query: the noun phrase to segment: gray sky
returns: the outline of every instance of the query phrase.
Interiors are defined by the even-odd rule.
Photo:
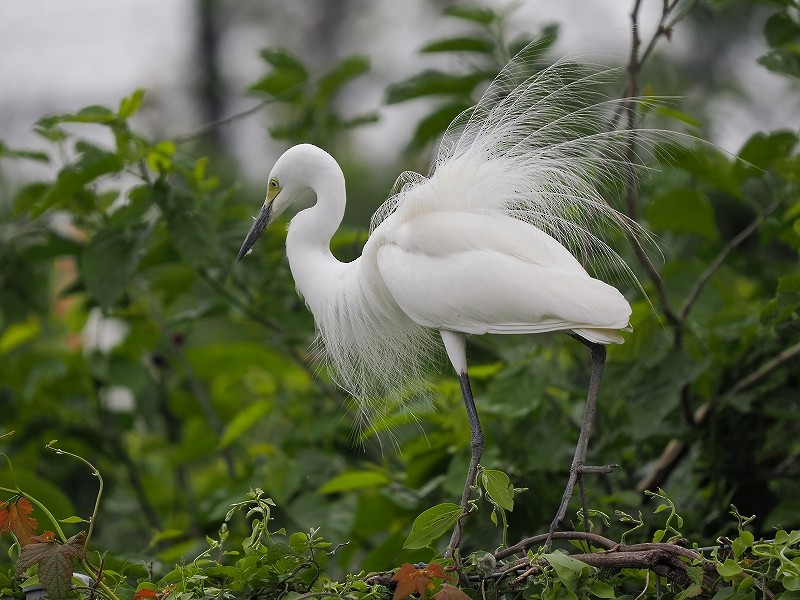
[[[153,137],[171,137],[193,129],[198,123],[193,101],[194,3],[189,0],[3,0],[0,15],[0,137],[12,146],[33,147],[41,144],[29,128],[43,114],[73,111],[87,104],[113,105],[137,87],[148,88],[146,123]],[[436,10],[428,0],[383,1],[375,0],[351,0],[345,31],[340,32],[338,54],[363,53],[372,57],[372,70],[352,101],[356,110],[380,106],[385,86],[434,63],[432,57],[421,58],[416,52],[424,42],[459,30],[459,24],[435,19]],[[237,3],[228,21],[236,24],[222,40],[222,68],[231,92],[227,112],[236,112],[257,102],[240,91],[265,72],[257,51],[264,46],[285,46],[296,53],[305,54],[322,71],[329,56],[315,56],[308,40],[313,38],[315,10],[321,0],[274,1]],[[743,92],[714,98],[711,105],[717,118],[712,128],[713,141],[734,152],[752,131],[764,128],[797,127],[795,98],[788,93],[789,83],[752,63],[766,49],[760,38],[742,40],[741,66],[730,65],[730,79],[739,83]],[[562,23],[557,53],[617,56],[622,63],[629,47],[629,0],[531,0],[520,3],[511,28],[534,31],[548,22]],[[365,148],[364,156],[388,158],[406,143],[421,106],[384,107],[380,124],[360,131],[356,140]],[[264,130],[271,117],[267,111],[232,127],[230,133],[247,177],[262,178],[275,156]],[[670,44],[662,43],[660,50],[680,57],[694,51],[685,31],[679,25]],[[642,18],[643,38],[653,32],[662,0],[645,0]]]

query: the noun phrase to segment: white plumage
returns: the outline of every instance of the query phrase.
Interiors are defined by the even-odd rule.
[[[469,411],[472,400],[466,373],[464,334],[518,334],[565,330],[596,344],[622,343],[619,331],[629,329],[630,305],[617,289],[586,272],[585,264],[596,274],[628,268],[602,239],[611,230],[634,230],[637,226],[611,208],[602,195],[630,175],[624,147],[631,133],[610,128],[611,117],[624,103],[604,98],[600,88],[610,73],[563,61],[530,75],[529,50],[517,55],[488,89],[476,107],[459,117],[448,129],[429,177],[407,172],[397,181],[395,192],[377,212],[361,257],[344,265],[333,256],[328,245],[342,219],[345,206],[345,181],[341,170],[329,153],[305,143],[286,150],[271,171],[267,199],[238,256],[245,256],[264,227],[309,188],[318,200],[291,220],[286,241],[288,260],[298,289],[315,318],[322,347],[340,385],[356,399],[362,417],[368,422],[388,398],[401,398],[424,384],[438,330],[461,381]],[[473,431],[473,463],[477,465],[479,432],[477,417],[469,416]]]

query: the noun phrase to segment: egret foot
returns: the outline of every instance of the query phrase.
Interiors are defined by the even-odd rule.
[[[584,489],[583,474],[590,473],[594,473],[605,474],[622,467],[617,464],[613,464],[601,466],[578,465],[574,461],[570,469],[570,474],[567,485],[562,496],[562,500],[558,510],[551,524],[545,546],[547,553],[551,548],[553,534],[561,521],[565,517],[567,509],[573,493],[576,482],[579,487],[582,506],[584,526],[587,532],[589,528],[588,508],[585,497]]]
[[[607,473],[619,467],[618,465],[590,466],[585,465],[587,454],[588,442],[595,413],[598,394],[606,359],[606,349],[604,345],[591,342],[578,336],[572,336],[591,349],[592,359],[592,368],[586,405],[578,442],[570,469],[569,479],[565,488],[559,508],[551,524],[545,546],[548,552],[551,548],[552,536],[560,521],[564,518],[576,484],[579,486],[585,527],[588,531],[588,508],[586,502],[582,477],[584,473]]]

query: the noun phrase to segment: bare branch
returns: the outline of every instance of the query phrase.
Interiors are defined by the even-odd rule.
[[[775,201],[761,213],[746,227],[726,244],[712,262],[708,265],[695,282],[685,299],[681,307],[679,314],[679,318],[682,323],[684,321],[700,294],[703,288],[717,270],[724,262],[731,253],[756,231],[766,217],[777,209],[779,202]]]

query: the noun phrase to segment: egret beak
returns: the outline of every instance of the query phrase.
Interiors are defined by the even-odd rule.
[[[237,263],[248,253],[268,224],[270,219],[272,202],[267,200],[262,206],[257,216],[242,245],[237,257]]]

